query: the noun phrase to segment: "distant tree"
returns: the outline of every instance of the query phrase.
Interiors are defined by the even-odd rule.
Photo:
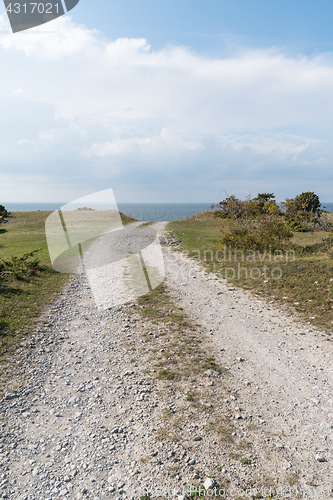
[[[257,197],[254,198],[254,200],[259,201],[260,205],[264,206],[263,205],[270,200],[276,199],[274,193],[258,193]]]
[[[0,217],[6,218],[7,216],[8,218],[8,212],[4,206],[2,205],[0,205]]]
[[[321,219],[322,210],[320,210],[320,201],[318,196],[313,192],[304,192],[294,198],[288,198],[283,202],[281,204],[282,211],[285,218],[287,226],[294,232],[303,232],[309,230],[313,230],[315,225],[319,227],[323,225],[320,223]],[[326,223],[324,220],[324,227]]]
[[[314,213],[318,212],[319,208],[321,204],[318,195],[317,195],[313,192],[304,192],[297,196],[296,196],[295,200],[296,208],[300,211],[304,211],[310,213],[310,212]]]
[[[8,212],[3,205],[0,205],[0,224],[4,222],[5,220],[5,218],[7,218],[9,214]]]
[[[215,217],[237,219],[235,218],[246,217],[251,218],[260,216],[264,214],[271,215],[279,215],[280,211],[278,206],[276,203],[274,193],[259,193],[256,197],[252,199],[249,197],[245,200],[240,200],[233,195],[228,197],[217,205],[218,210],[214,212]]]

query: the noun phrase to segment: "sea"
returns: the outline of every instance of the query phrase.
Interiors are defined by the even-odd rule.
[[[185,219],[193,215],[206,210],[210,210],[211,203],[205,203],[118,203],[118,209],[127,215],[130,215],[141,221],[168,221]],[[58,209],[65,203],[3,203],[6,209],[11,212],[46,211],[53,211]],[[322,203],[321,208],[333,213],[333,203],[328,203]]]
[[[207,202],[208,203],[118,203],[118,209],[126,215],[130,215],[141,221],[168,221],[184,219],[203,211],[210,210],[211,203]],[[53,211],[58,209],[65,203],[2,203],[8,211],[13,212],[44,211]]]

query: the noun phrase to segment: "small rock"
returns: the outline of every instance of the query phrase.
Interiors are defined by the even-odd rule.
[[[326,460],[322,455],[318,454],[315,456],[316,461],[321,462],[325,462]]]
[[[195,459],[189,459],[188,462],[189,465],[194,465],[195,463]]]
[[[215,484],[215,481],[211,478],[206,478],[206,479],[203,485],[206,491],[207,490],[213,488]]]

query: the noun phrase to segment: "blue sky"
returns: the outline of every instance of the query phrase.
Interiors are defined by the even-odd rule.
[[[223,190],[242,197],[264,191],[274,192],[279,200],[310,190],[318,193],[323,201],[333,201],[333,126],[333,41],[332,32],[333,4],[328,2],[210,1],[139,1],[81,0],[70,14],[29,32],[11,34],[4,9],[0,10],[0,61],[2,72],[0,83],[0,169],[1,173],[0,201],[52,201],[67,202],[95,191],[112,188],[119,202],[218,202]]]
[[[333,47],[332,33],[333,3],[328,1],[318,2],[306,0],[279,1],[257,0],[169,0],[165,2],[154,0],[126,0],[122,1],[104,0],[92,2],[81,0],[73,14],[76,21],[99,30],[112,39],[120,37],[147,37],[155,49],[159,49],[169,44],[185,45],[212,55],[222,55],[239,45],[256,48],[260,47],[285,46],[289,52],[311,54],[317,51],[331,51]]]

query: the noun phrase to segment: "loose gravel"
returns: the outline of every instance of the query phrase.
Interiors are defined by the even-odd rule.
[[[6,369],[9,380],[1,406],[0,464],[1,468],[0,497],[17,500],[98,499],[137,499],[147,491],[152,491],[152,498],[182,496],[185,484],[208,484],[207,479],[229,491],[232,487],[241,490],[274,486],[280,499],[295,496],[310,487],[315,492],[325,487],[325,498],[331,493],[333,407],[332,342],[320,332],[293,320],[275,306],[246,292],[234,289],[225,281],[206,274],[199,265],[171,250],[172,242],[163,236],[167,284],[172,300],[195,322],[201,325],[202,345],[224,370],[210,370],[194,379],[178,382],[157,379],[156,350],[163,356],[167,325],[144,320],[139,307],[134,302],[102,311],[96,308],[85,273],[77,274],[42,316],[35,331],[24,339],[11,363]],[[153,344],[145,344],[143,333],[153,336]],[[206,400],[200,407],[191,402],[190,394],[197,400]],[[154,226],[162,234],[166,225],[159,223]],[[232,436],[224,436],[224,429],[229,429]]]

